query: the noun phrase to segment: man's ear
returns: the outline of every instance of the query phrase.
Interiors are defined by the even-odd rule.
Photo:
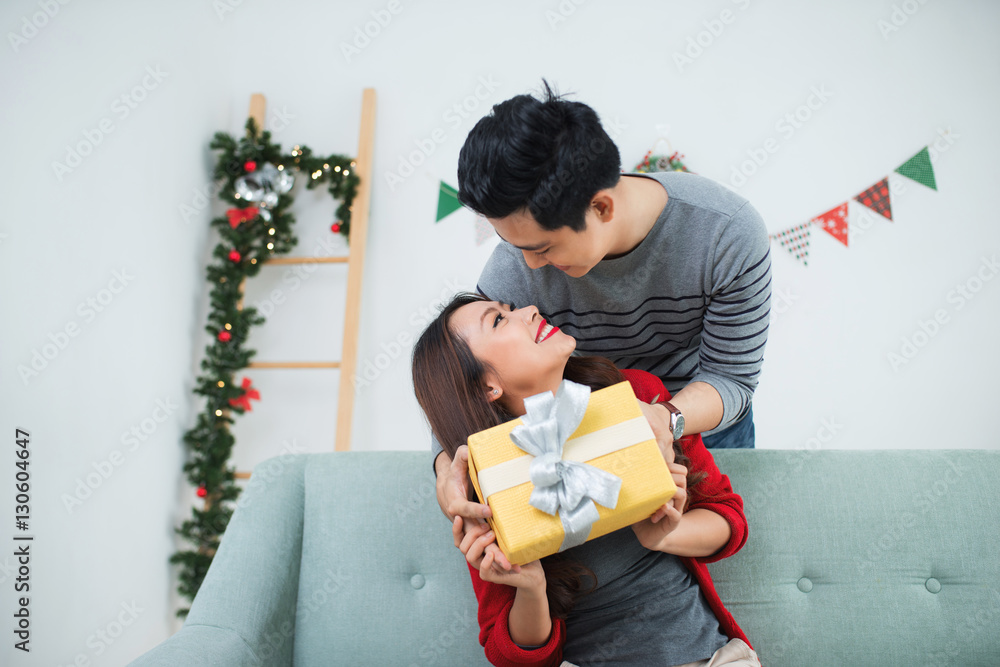
[[[608,222],[614,217],[615,209],[615,202],[610,189],[604,189],[598,191],[591,200],[591,207],[595,212],[600,222]]]

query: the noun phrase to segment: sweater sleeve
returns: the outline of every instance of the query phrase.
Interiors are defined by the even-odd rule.
[[[701,434],[682,436],[680,440],[681,449],[690,459],[690,470],[694,472],[706,472],[706,477],[691,490],[686,511],[697,508],[708,509],[723,517],[731,527],[731,538],[719,551],[709,556],[699,557],[695,559],[708,564],[732,555],[740,550],[748,538],[748,526],[743,510],[743,499],[733,491],[728,476],[721,473],[703,442]],[[647,372],[635,369],[624,369],[622,373],[630,383],[638,399],[648,402],[659,396],[658,401],[668,400],[670,396],[661,379]]]
[[[508,617],[514,602],[516,591],[515,587],[482,581],[477,570],[467,563],[478,602],[478,619],[480,627],[479,641],[485,650],[485,654],[490,663],[499,667],[509,667],[532,666],[544,667],[560,665],[562,658],[562,647],[565,642],[565,622],[561,619],[553,619],[550,639],[542,646],[535,649],[524,649],[514,643],[509,634]]]
[[[723,402],[723,415],[719,425],[703,433],[707,435],[724,430],[747,415],[759,379],[767,337],[770,311],[771,279],[770,243],[765,223],[757,211],[747,202],[729,220],[714,243],[715,253],[710,276],[711,291],[709,304],[705,313],[699,351],[699,364],[690,382],[706,382],[717,390]]]

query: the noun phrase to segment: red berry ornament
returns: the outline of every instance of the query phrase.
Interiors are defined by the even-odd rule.
[[[244,165],[245,171],[250,172],[254,171],[256,168],[256,162],[254,161],[247,161]]]
[[[196,492],[198,496],[203,498],[207,495],[207,491],[205,487],[203,486],[199,486]]]
[[[339,233],[341,229],[341,227],[339,223],[335,223],[331,225],[331,231],[335,233]]]
[[[231,332],[224,330],[218,333],[218,340],[222,342],[227,342],[231,340]]]
[[[237,263],[241,260],[241,256],[239,252],[235,249],[230,252],[228,256],[230,260]]]

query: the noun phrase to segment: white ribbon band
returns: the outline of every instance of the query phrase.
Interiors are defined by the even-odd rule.
[[[647,420],[643,415],[588,434],[567,440],[563,449],[563,460],[585,462],[655,438]],[[480,488],[484,496],[484,502],[492,495],[530,481],[529,468],[534,456],[528,454],[479,471],[478,476]]]

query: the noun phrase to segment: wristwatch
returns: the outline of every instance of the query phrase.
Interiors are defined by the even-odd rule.
[[[661,404],[665,406],[670,413],[670,423],[674,441],[677,441],[682,437],[684,429],[685,421],[681,412],[672,404],[668,401],[662,401]]]

